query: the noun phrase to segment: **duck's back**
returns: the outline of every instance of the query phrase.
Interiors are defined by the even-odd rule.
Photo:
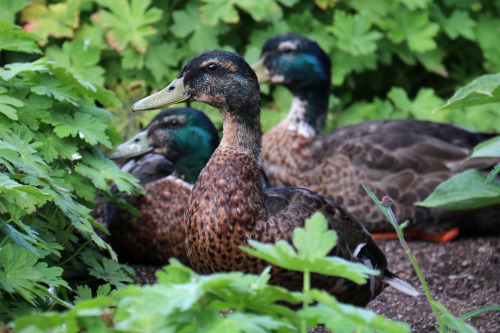
[[[429,122],[410,120],[390,120],[386,121],[371,121],[345,127],[326,134],[309,137],[284,133],[284,129],[278,130],[273,129],[263,138],[263,167],[271,185],[286,186],[304,186],[331,198],[337,203],[344,206],[355,216],[362,217],[366,227],[372,232],[393,230],[390,225],[362,188],[361,183],[365,183],[378,197],[388,195],[395,199],[394,210],[401,222],[410,219],[413,227],[436,233],[452,228],[462,219],[465,224],[473,217],[479,222],[483,219],[487,220],[483,227],[494,229],[499,224],[490,220],[492,210],[500,213],[500,209],[490,208],[465,212],[435,210],[414,206],[415,202],[422,201],[443,181],[469,168],[488,170],[497,162],[493,159],[482,158],[463,162],[472,152],[474,146],[485,140],[484,136],[449,125]],[[275,149],[277,141],[282,149]]]
[[[139,179],[146,195],[131,195],[125,197],[126,202],[131,205],[140,212],[142,216],[136,216],[124,209],[119,208],[113,204],[108,204],[106,208],[106,220],[110,233],[111,245],[118,254],[120,260],[137,263],[166,264],[169,258],[174,257],[187,264],[184,243],[184,208],[189,196],[191,185],[172,175],[173,167],[172,163],[160,155],[151,154],[144,157],[129,166],[127,170]]]

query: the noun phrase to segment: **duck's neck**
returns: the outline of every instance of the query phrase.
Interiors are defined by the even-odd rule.
[[[192,156],[183,158],[178,161],[175,166],[178,174],[187,182],[191,184],[195,183],[201,170],[202,170],[209,158],[204,159],[204,158],[196,156]]]
[[[300,88],[288,87],[294,96],[291,109],[286,119],[290,124],[295,124],[314,132],[314,134],[321,134],[324,130],[329,97],[329,82],[325,82],[306,89],[304,87]]]
[[[252,107],[242,115],[231,112],[227,110],[221,110],[223,122],[223,137],[221,142],[221,146],[230,146],[246,152],[258,162],[260,160],[261,148],[260,108],[257,105],[251,106],[247,106],[247,108]]]

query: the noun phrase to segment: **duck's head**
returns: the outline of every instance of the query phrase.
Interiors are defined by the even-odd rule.
[[[268,39],[264,45],[259,59],[253,66],[260,83],[268,82],[283,84],[294,93],[309,88],[315,89],[316,87],[321,86],[329,88],[331,72],[331,63],[329,58],[325,52],[320,48],[318,44],[301,35],[293,33],[282,33],[274,36]]]
[[[206,103],[217,108],[223,112],[234,114],[248,110],[250,104],[260,105],[260,96],[257,78],[253,70],[239,54],[220,50],[212,50],[200,54],[192,58],[185,66],[177,78],[164,89],[135,103],[132,111],[139,111],[157,109],[170,105],[187,101],[197,101]]]
[[[186,107],[184,108],[176,108],[166,109],[157,114],[143,130],[126,142],[118,146],[108,157],[113,159],[128,158],[142,155],[149,152],[162,155],[173,163],[180,174],[185,174],[189,177],[191,174],[196,176],[207,162],[219,143],[217,131],[208,117],[204,114],[196,109]]]
[[[218,50],[212,50],[200,54],[192,58],[184,67],[178,77],[164,89],[135,103],[132,107],[133,111],[151,110],[186,101],[197,101],[206,103],[219,109],[223,122],[223,144],[233,146],[239,146],[250,151],[254,156],[260,156],[260,93],[258,81],[254,71],[240,55],[230,52]]]

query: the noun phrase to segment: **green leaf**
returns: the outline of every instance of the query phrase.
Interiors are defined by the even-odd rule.
[[[497,43],[499,36],[498,28],[500,24],[500,20],[497,15],[493,16],[489,13],[485,13],[479,16],[479,20],[476,31],[477,41],[478,42],[483,54],[484,62],[483,66],[486,71],[490,73],[500,73],[500,57],[497,56],[500,54],[500,43]]]
[[[388,29],[387,35],[393,42],[398,44],[406,40],[410,49],[417,52],[424,52],[435,49],[437,45],[433,38],[436,36],[439,30],[439,26],[435,23],[430,23],[428,16],[428,12],[423,10],[414,11],[410,11],[404,7],[399,7],[399,9],[393,18],[387,19],[385,23]]]
[[[221,21],[232,24],[240,22],[240,17],[236,8],[237,7],[247,12],[256,21],[261,21],[270,13],[275,13],[280,12],[280,7],[272,0],[263,0],[259,1],[247,0],[236,1],[228,0],[203,0],[207,5],[201,7],[201,18],[204,23],[210,26],[214,26]]]
[[[201,20],[198,6],[193,3],[188,3],[183,11],[174,11],[172,16],[173,16],[174,23],[171,27],[172,33],[178,38],[183,39],[191,35],[189,39],[188,45],[192,53],[197,53],[205,51],[209,49],[220,48],[217,38],[218,35],[227,31],[227,28],[220,24],[213,27],[203,24]]]
[[[56,62],[56,66],[63,67],[69,72],[74,74],[86,81],[96,84],[102,85],[104,82],[104,69],[98,65],[100,58],[100,50],[96,47],[88,45],[83,39],[78,38],[71,41],[67,41],[62,45],[62,49],[56,46],[48,47],[46,51],[46,56],[50,59]]]
[[[50,35],[50,36],[58,38],[66,37],[71,38],[74,34],[73,29],[77,28],[79,24],[79,13],[78,9],[79,5],[79,1],[75,0],[68,0],[64,3],[51,4],[47,5],[37,2],[32,2],[22,10],[22,21],[29,22],[22,28],[29,32],[35,33],[45,39]]]
[[[74,170],[90,178],[97,189],[108,190],[109,186],[107,180],[112,181],[117,187],[119,191],[123,191],[130,195],[132,192],[131,186],[135,187],[139,186],[138,180],[133,177],[130,173],[120,170],[115,163],[105,157],[101,152],[95,149],[90,153],[83,153],[81,163],[77,163]]]
[[[328,225],[324,216],[320,213],[316,211],[308,220],[304,229],[300,228],[296,228],[294,231],[294,235],[293,242],[299,256],[299,258],[309,260],[320,259],[328,255],[328,254],[337,243],[337,236],[334,230],[328,230]],[[310,246],[313,242],[316,246]]]
[[[74,118],[67,114],[51,113],[46,115],[43,119],[48,123],[54,125],[54,133],[61,138],[64,138],[69,136],[78,137],[84,140],[91,145],[95,145],[99,143],[111,148],[111,144],[105,132],[107,128],[106,124],[88,114],[79,112],[75,114]]]
[[[78,285],[76,289],[75,304],[77,304],[85,300],[89,300],[93,298],[92,289],[87,285]],[[108,296],[111,291],[111,286],[108,282],[107,284],[100,285],[97,290],[96,296]]]
[[[18,75],[23,73],[30,72],[46,72],[48,68],[47,69],[48,59],[46,58],[42,58],[30,63],[16,63],[8,64],[3,67],[6,69],[0,68],[0,78],[6,81],[8,81]]]
[[[36,42],[41,40],[40,38],[33,34],[27,32],[23,30],[19,27],[6,21],[1,20],[2,13],[3,15],[6,9],[2,10],[1,6],[5,4],[5,2],[0,2],[0,49],[5,50],[29,53],[33,53],[42,54]],[[15,2],[22,3],[21,1],[13,1]]]
[[[13,98],[9,96],[0,94],[0,113],[2,113],[10,119],[14,120],[18,120],[17,110],[13,107],[19,107],[17,108],[24,106],[23,102],[15,98]]]
[[[39,257],[43,257],[39,248],[47,249],[45,242],[38,236],[38,232],[34,231],[30,226],[26,225],[19,221],[14,222],[24,233],[17,230],[11,224],[7,224],[1,227],[0,228],[5,234],[9,236],[12,241],[21,246],[32,252]],[[38,249],[35,247],[39,247]]]
[[[438,110],[452,109],[485,104],[500,102],[500,73],[495,74],[489,74],[481,76],[477,78],[467,85],[459,89],[448,101],[445,105],[437,109]]]
[[[480,143],[475,147],[473,153],[469,158],[482,157],[500,157],[500,136],[497,136],[493,138]]]
[[[15,14],[21,10],[26,4],[29,0],[7,0],[9,1],[4,1],[0,2],[0,21],[2,21],[6,23],[13,22],[15,18]],[[4,48],[0,46],[0,49]],[[0,25],[2,24],[1,22]]]
[[[500,203],[500,182],[493,180],[486,184],[486,177],[480,172],[474,169],[470,169],[451,178],[442,183],[435,189],[433,193],[422,202],[415,203],[417,205],[431,208],[446,209],[454,210],[452,209],[463,210],[477,208]]]
[[[156,30],[153,28],[152,24],[159,22],[162,16],[163,11],[157,8],[149,8],[151,4],[151,0],[133,0],[124,2],[119,0],[110,0],[108,1],[99,1],[103,7],[109,8],[109,10],[101,10],[98,14],[93,16],[93,19],[100,23],[102,27],[110,31],[105,35],[109,45],[119,52],[122,52],[130,43],[139,53],[145,53],[149,44],[145,37],[156,34]]]
[[[336,236],[333,236],[334,230],[326,232],[327,228],[327,222],[323,215],[318,216],[316,215],[306,220],[306,229],[296,228],[294,232],[294,244],[297,249],[297,253],[290,243],[280,239],[276,244],[264,244],[253,240],[249,240],[249,245],[253,248],[241,247],[242,250],[250,254],[258,257],[278,266],[291,270],[315,272],[320,274],[337,276],[346,278],[360,284],[365,282],[369,275],[377,275],[378,271],[370,269],[363,264],[350,262],[344,259],[337,257],[323,257],[336,245]]]
[[[45,287],[36,284],[41,283],[51,286],[67,286],[66,282],[60,279],[63,270],[58,267],[53,267],[49,268],[47,264],[42,262],[38,262],[38,256],[23,247],[7,244],[1,248],[0,255],[0,288],[10,293],[16,291],[32,305],[36,305],[35,296],[32,291]]]
[[[454,331],[462,333],[477,333],[477,330],[468,324],[463,321],[462,319],[454,317],[445,306],[438,302],[432,302],[442,313],[441,317],[446,327]]]
[[[2,133],[0,130],[4,144],[0,145],[0,157],[8,161],[17,168],[27,174],[37,175],[36,176],[48,178],[48,166],[31,146],[28,142],[32,140],[24,136],[26,132],[19,135],[9,132]]]
[[[89,251],[85,251],[80,257],[84,263],[88,266],[90,275],[103,280],[112,285],[118,288],[124,287],[126,283],[131,283],[135,280],[133,278],[135,274],[132,268],[128,266],[120,264],[113,260],[103,257],[101,257]]]
[[[337,39],[337,44],[338,48],[353,55],[368,55],[373,53],[377,50],[377,46],[376,42],[383,36],[380,32],[371,29],[371,24],[365,15],[361,14],[353,15],[349,15],[345,12],[337,9],[334,13],[334,20],[332,28],[327,28]]]
[[[500,162],[496,164],[488,176],[486,180],[486,183],[491,182],[500,172]]]
[[[77,140],[65,139],[61,138],[54,132],[49,132],[47,133],[37,133],[37,141],[42,144],[37,150],[46,163],[51,163],[60,156],[61,158],[66,159],[72,160],[76,159],[75,157],[79,156],[77,153]]]
[[[48,74],[37,76],[35,85],[31,89],[32,92],[38,95],[52,97],[59,101],[71,103],[74,106],[78,106],[78,97],[75,93],[74,90],[67,86],[62,86],[60,80]]]
[[[455,39],[460,36],[462,36],[470,40],[474,40],[476,36],[475,32],[476,22],[469,16],[468,12],[459,9],[455,9],[449,18],[447,18],[442,21],[441,22],[443,29],[446,33],[451,39]]]
[[[178,53],[178,49],[175,44],[171,43],[160,43],[153,48],[148,49],[145,56],[145,67],[149,69],[155,80],[157,82],[163,83],[172,77],[173,72],[172,68],[177,66],[181,60],[180,56],[176,56]]]

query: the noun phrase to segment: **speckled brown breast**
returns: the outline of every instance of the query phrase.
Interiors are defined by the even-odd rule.
[[[169,176],[149,183],[143,186],[147,194],[143,196],[131,196],[126,200],[142,213],[142,217],[137,217],[123,210],[116,210],[108,220],[108,226],[111,236],[111,243],[113,248],[118,254],[120,261],[157,264],[166,264],[172,256],[184,263],[188,264],[184,243],[185,239],[184,224],[184,209],[190,194],[188,184],[174,176]]]
[[[437,233],[445,231],[456,225],[462,225],[461,229],[475,229],[470,227],[471,218],[475,221],[485,229],[498,232],[500,228],[499,220],[492,217],[492,211],[500,215],[500,206],[466,211],[447,211],[431,209],[415,206],[415,202],[422,201],[434,190],[436,186],[453,175],[472,167],[488,169],[496,162],[491,159],[478,159],[461,163],[472,151],[472,147],[480,141],[479,136],[471,133],[467,136],[464,131],[449,126],[424,122],[380,122],[367,122],[362,126],[354,125],[314,138],[305,138],[287,130],[287,125],[282,123],[267,133],[263,138],[263,169],[271,186],[289,186],[306,187],[330,198],[360,219],[371,232],[394,230],[363,189],[361,183],[365,184],[380,198],[384,195],[390,195],[395,201],[392,208],[400,221],[410,220],[409,230],[423,230],[429,233]],[[483,231],[480,226],[476,231]]]
[[[352,257],[352,253],[359,243],[370,243],[366,254],[379,263],[382,270],[386,268],[387,262],[384,255],[369,236],[363,231],[363,227],[341,208],[308,190],[293,188],[266,189],[262,192],[257,162],[243,152],[229,149],[218,149],[200,175],[194,187],[186,209],[186,218],[187,252],[191,265],[195,271],[205,274],[238,270],[251,273],[260,273],[269,263],[242,252],[238,246],[247,245],[248,238],[267,243],[274,243],[281,239],[291,242],[294,228],[304,226],[304,221],[316,211],[320,211],[327,217],[331,228],[336,230],[339,236],[339,245],[334,248],[330,254],[340,256],[348,260],[362,262],[359,258]],[[371,292],[369,283],[362,286],[338,278],[313,274],[311,286],[326,290],[342,301],[359,305],[365,305],[386,287],[380,279],[376,279],[374,293]],[[271,283],[280,285],[292,290],[302,290],[302,274],[273,266]]]

